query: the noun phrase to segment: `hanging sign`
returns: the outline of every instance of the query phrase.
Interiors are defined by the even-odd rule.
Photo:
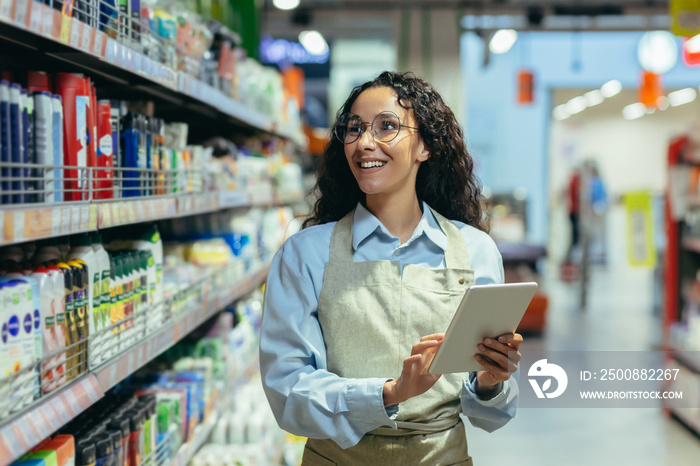
[[[638,91],[638,101],[645,105],[647,109],[654,109],[658,108],[658,100],[663,94],[663,89],[660,75],[649,71],[643,71],[640,84]]]
[[[646,192],[632,192],[624,195],[624,203],[626,211],[627,239],[627,252],[629,264],[635,267],[654,267],[656,259],[655,255],[653,235],[653,226],[651,204],[652,198],[650,193]]]

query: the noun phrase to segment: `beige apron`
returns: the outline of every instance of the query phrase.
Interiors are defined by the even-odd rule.
[[[404,265],[402,275],[400,263],[395,261],[353,262],[352,231],[354,210],[337,223],[332,232],[329,261],[326,265],[319,301],[318,315],[326,346],[329,371],[346,378],[399,378],[404,358],[410,355],[412,347],[423,336],[446,330],[467,287],[474,283],[474,272],[469,267],[468,253],[459,229],[447,219],[433,211],[448,241],[445,255],[445,269],[433,269],[411,264]],[[365,435],[357,445],[343,451],[333,440],[308,439],[302,462],[304,466],[327,465],[401,465],[420,464],[429,465],[472,464],[468,452],[464,426],[460,419],[460,391],[466,374],[450,374],[442,376],[430,390],[401,404],[397,418],[398,429],[380,427]]]

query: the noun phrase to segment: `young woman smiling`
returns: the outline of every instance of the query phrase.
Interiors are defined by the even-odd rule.
[[[410,74],[386,72],[353,90],[338,114],[317,186],[320,196],[304,229],[287,240],[273,260],[267,282],[260,345],[262,382],[276,419],[283,429],[308,438],[302,465],[344,465],[471,464],[461,412],[475,425],[490,432],[504,425],[516,414],[520,334],[507,334],[484,340],[477,358],[484,370],[467,374],[428,375],[427,369],[464,292],[470,284],[503,283],[502,259],[483,222],[482,197],[458,122],[437,92],[427,82]]]

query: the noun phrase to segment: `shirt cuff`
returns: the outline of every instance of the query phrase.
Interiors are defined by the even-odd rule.
[[[364,424],[374,425],[375,427],[386,426],[397,428],[396,424],[393,420],[398,413],[398,405],[384,407],[383,392],[384,383],[392,379],[376,378],[366,378],[364,379],[356,379],[356,383],[350,385],[347,397],[348,403],[348,407],[352,417],[360,421]]]
[[[471,372],[464,382],[464,390],[471,395],[471,397],[483,406],[489,407],[497,405],[507,398],[509,386],[510,378],[502,383],[502,387],[500,392],[492,398],[487,400],[482,400],[476,393],[473,385],[476,378],[476,372]]]

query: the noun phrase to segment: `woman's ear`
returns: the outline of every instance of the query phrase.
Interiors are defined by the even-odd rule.
[[[430,153],[423,143],[419,154],[418,159],[420,162],[424,162],[430,158]]]

